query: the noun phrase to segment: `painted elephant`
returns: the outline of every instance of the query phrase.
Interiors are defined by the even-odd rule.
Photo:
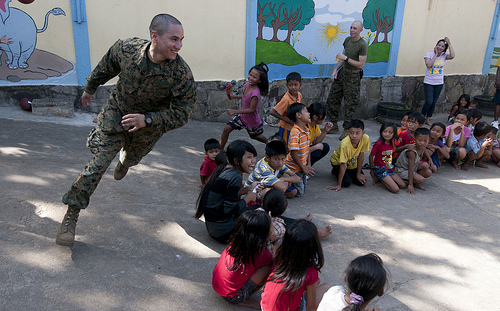
[[[31,56],[36,46],[37,34],[46,30],[48,25],[48,18],[51,13],[55,15],[66,15],[64,11],[60,8],[55,8],[46,13],[44,27],[38,30],[33,19],[25,12],[16,8],[11,8],[7,5],[10,0],[0,0],[0,37],[5,35],[14,42],[10,44],[0,44],[0,46],[6,54],[8,58],[6,62],[9,69],[25,68],[29,67],[27,61]]]

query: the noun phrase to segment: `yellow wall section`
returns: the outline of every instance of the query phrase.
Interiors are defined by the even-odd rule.
[[[178,1],[170,0],[156,1],[152,0],[140,1],[106,0],[107,1],[86,0],[92,69],[116,40],[135,36],[149,39],[148,27],[152,18],[158,13],[168,13],[179,19],[183,25],[185,38],[183,42],[183,46],[179,54],[187,61],[191,68],[196,80],[240,79],[245,77],[244,72],[245,61],[246,1],[222,0],[212,0],[208,1],[196,0],[188,0]]]
[[[406,0],[396,75],[400,76],[415,75],[424,75],[425,71],[424,57],[427,52],[431,52],[439,39],[449,37],[456,54],[455,60],[445,62],[444,75],[455,74],[481,74],[495,7],[497,2],[493,0]]]

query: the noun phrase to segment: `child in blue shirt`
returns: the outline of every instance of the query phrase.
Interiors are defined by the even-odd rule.
[[[468,169],[469,162],[476,161],[474,165],[483,168],[488,169],[488,167],[482,163],[486,159],[491,155],[491,150],[488,150],[488,147],[492,145],[494,141],[490,138],[487,138],[488,133],[491,131],[491,126],[485,122],[481,121],[475,126],[473,135],[467,141],[465,148],[467,155],[461,168],[465,171],[469,170]]]

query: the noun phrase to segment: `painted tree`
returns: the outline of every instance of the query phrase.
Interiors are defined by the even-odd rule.
[[[369,29],[374,32],[376,32],[373,43],[379,42],[378,39],[380,33],[383,32],[384,34],[384,38],[382,42],[388,42],[388,32],[393,29],[395,12],[396,8],[396,0],[369,0],[366,6],[363,11],[362,15],[363,19],[363,24],[364,28]]]
[[[287,30],[287,36],[284,42],[290,43],[291,33],[295,30],[303,30],[305,26],[309,24],[315,13],[313,0],[258,0],[258,6],[257,19],[259,27],[258,32],[258,39],[262,39],[262,27],[268,27],[273,28],[273,36],[270,41],[279,41],[277,35],[279,30]]]

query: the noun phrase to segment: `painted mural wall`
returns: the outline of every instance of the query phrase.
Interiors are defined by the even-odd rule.
[[[343,51],[343,42],[349,35],[350,26],[355,19],[362,21],[364,28],[361,34],[363,40],[366,40],[369,46],[366,63],[364,70],[366,76],[387,76],[387,65],[389,60],[396,9],[396,0],[257,0],[257,10],[256,63],[264,62],[269,64],[271,80],[283,78],[291,71],[298,71],[303,77],[312,78],[330,76],[337,61],[334,56]]]
[[[72,44],[73,38],[71,30],[71,18],[68,14],[69,6],[60,7],[62,1],[42,1],[24,0],[20,1],[0,0],[0,37],[4,37],[0,45],[1,50],[0,63],[0,85],[52,84],[60,85],[76,84],[74,48]],[[59,42],[59,44],[46,44],[49,42]]]
[[[86,41],[89,70],[94,67],[111,45],[118,39],[136,36],[147,39],[149,22],[155,14],[163,12],[171,13],[183,22],[185,33],[184,45],[180,54],[190,65],[197,81],[242,79],[246,77],[249,64],[261,61],[270,62],[271,79],[280,79],[293,70],[299,71],[306,77],[328,77],[336,62],[335,55],[342,51],[342,42],[349,34],[349,27],[353,20],[362,20],[364,27],[362,34],[370,44],[365,72],[366,76],[386,76],[392,64],[396,75],[424,75],[423,55],[432,49],[438,39],[447,36],[452,40],[457,56],[453,61],[446,63],[445,74],[481,73],[485,57],[497,0],[474,0],[474,5],[470,6],[470,0],[223,0],[198,1],[151,0],[147,2],[115,0],[0,0],[0,37],[11,38],[11,44],[1,43],[0,86],[19,85],[78,85],[77,69],[82,68],[82,56],[77,56],[75,42],[82,43],[73,33],[76,25],[72,11],[74,3],[82,3],[86,18],[78,25],[89,30]],[[500,44],[496,44],[497,49],[491,62],[498,57]]]

